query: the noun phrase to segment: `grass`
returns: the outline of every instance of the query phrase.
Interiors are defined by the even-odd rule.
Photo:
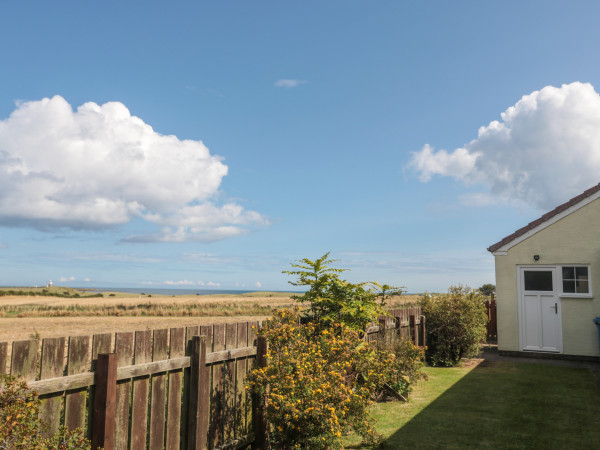
[[[600,441],[600,393],[590,370],[526,363],[486,362],[474,368],[426,368],[430,380],[419,382],[407,403],[390,402],[375,405],[372,412],[377,421],[377,430],[385,437],[384,448],[453,448],[534,449],[597,448]],[[346,448],[371,448],[360,444],[360,437],[350,435],[345,439]]]
[[[15,317],[19,318],[34,317],[67,317],[120,316],[136,317],[140,316],[161,317],[215,317],[238,316],[254,316],[271,315],[272,307],[255,303],[242,303],[234,302],[226,303],[220,302],[216,303],[186,304],[175,303],[160,304],[150,303],[103,305],[79,305],[79,304],[60,306],[34,305],[12,305],[0,306],[0,317],[10,318]]]

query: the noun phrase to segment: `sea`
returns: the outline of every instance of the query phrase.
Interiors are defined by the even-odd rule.
[[[119,292],[136,294],[165,295],[215,295],[219,294],[234,295],[256,292],[262,292],[257,290],[228,290],[208,289],[204,289],[158,288],[143,288],[105,287],[101,288],[89,287],[76,288],[77,289],[85,290],[87,292],[99,293],[108,292]]]

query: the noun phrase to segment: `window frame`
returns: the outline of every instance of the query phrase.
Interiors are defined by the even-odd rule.
[[[589,264],[563,264],[556,267],[560,268],[559,274],[560,278],[560,298],[593,298],[592,289],[591,268]],[[587,273],[588,293],[564,292],[564,287],[563,268],[577,268],[579,267],[583,267],[587,268]],[[576,278],[573,280],[577,281]]]

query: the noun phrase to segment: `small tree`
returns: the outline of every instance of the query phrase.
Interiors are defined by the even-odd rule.
[[[355,330],[362,332],[366,326],[385,313],[384,307],[388,296],[402,293],[402,288],[384,285],[374,282],[353,283],[340,279],[339,274],[347,270],[329,267],[336,260],[328,259],[329,252],[314,261],[305,257],[291,266],[296,270],[283,271],[283,273],[296,276],[298,280],[289,282],[295,286],[307,286],[308,290],[303,295],[291,297],[301,303],[309,303],[309,308],[307,314],[308,319],[326,326],[335,323],[341,323]]]
[[[459,286],[450,288],[448,294],[432,296],[426,294],[421,301],[422,310],[427,319],[427,338],[428,348],[426,356],[431,365],[450,366],[455,365],[464,357],[477,356],[486,337],[486,324],[487,318],[485,310],[484,299],[478,292],[466,287]]]
[[[489,284],[489,283],[481,286],[478,290],[481,294],[488,297],[495,293],[497,287],[493,284]]]

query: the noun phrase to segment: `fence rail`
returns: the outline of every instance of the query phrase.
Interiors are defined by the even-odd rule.
[[[95,445],[110,449],[241,448],[251,444],[258,448],[265,443],[266,426],[260,415],[259,405],[247,393],[245,387],[246,374],[258,360],[258,365],[266,363],[264,343],[257,342],[258,321],[201,326],[42,339],[41,344],[36,340],[14,341],[10,348],[7,342],[0,343],[0,372],[22,377],[40,396],[42,417],[50,426],[49,433],[53,433],[63,424],[70,429],[82,428]],[[411,340],[418,345],[425,346],[425,320],[419,308],[394,309],[365,331],[365,340],[378,339],[382,330],[395,330],[399,336]]]

